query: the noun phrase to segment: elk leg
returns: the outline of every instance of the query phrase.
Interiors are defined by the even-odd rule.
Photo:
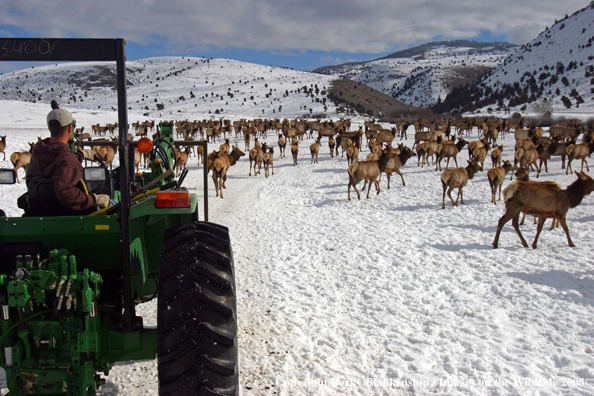
[[[566,222],[565,216],[563,216],[558,218],[557,218],[561,225],[567,236],[569,246],[571,247],[575,247],[570,237],[569,231]]]
[[[445,198],[447,187],[447,185],[446,184],[442,182],[443,191],[442,204],[442,209],[445,209]]]
[[[528,247],[528,245],[525,240],[519,228],[519,212],[512,220],[512,224],[517,233],[521,240],[522,244],[524,247]]]
[[[461,204],[464,204],[463,199],[463,191],[462,187],[459,187],[458,190],[458,195],[460,198]]]
[[[513,216],[507,211],[506,211],[503,216],[499,219],[496,234],[493,243],[493,248],[498,248],[498,241],[503,227]]]
[[[375,195],[378,195],[381,191],[380,185],[378,180],[376,180],[374,181],[376,188],[377,194]],[[371,184],[370,185],[371,187]]]
[[[533,250],[537,248],[537,242],[540,234],[543,228],[546,219],[544,216],[540,216],[538,221],[537,232],[534,240],[532,246]]]
[[[453,206],[457,206],[457,198],[455,203],[451,194],[452,190],[453,192],[454,187],[453,186],[449,188],[448,189],[447,193],[451,200]]]
[[[370,191],[372,184],[377,183],[378,183],[377,180],[370,180],[369,183],[367,197],[365,198],[369,199],[370,197],[369,198]],[[378,187],[379,186],[376,186],[376,190]]]
[[[216,195],[218,198],[219,193],[218,188],[218,183],[216,173],[213,168],[213,174],[212,178],[214,183]]]
[[[403,176],[403,175],[400,170],[401,169],[397,169],[394,171],[397,171],[395,172],[401,176],[403,186],[405,186],[405,182]]]

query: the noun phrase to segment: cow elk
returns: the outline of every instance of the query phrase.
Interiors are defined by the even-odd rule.
[[[491,202],[496,204],[496,198],[497,188],[499,188],[499,200],[501,200],[501,190],[503,182],[507,174],[513,167],[510,161],[504,161],[502,166],[492,168],[488,172],[488,180],[490,185],[491,191]]]
[[[449,163],[450,158],[454,158],[455,163],[458,168],[457,159],[457,155],[468,142],[460,137],[457,143],[444,143],[441,147],[438,157],[438,163],[440,172],[441,170],[441,163],[442,159],[447,158],[446,166],[446,170],[448,169]],[[437,171],[437,164],[436,169]]]
[[[291,147],[291,152],[293,159],[293,165],[297,165],[298,154],[299,150],[298,141],[297,139],[293,139]]]
[[[218,153],[217,157],[213,160],[212,167],[213,174],[212,178],[215,186],[216,196],[220,196],[223,199],[223,188],[226,188],[225,184],[226,180],[226,174],[229,168],[234,165],[241,156],[246,155],[240,149],[235,146],[234,145],[230,154]]]
[[[360,198],[360,194],[356,186],[360,181],[364,180],[369,183],[367,197],[369,200],[369,195],[372,184],[375,184],[377,194],[379,194],[381,190],[379,184],[378,178],[381,173],[385,171],[388,161],[396,156],[396,153],[383,152],[378,161],[358,161],[351,164],[348,168],[349,179],[348,188],[348,200],[351,201],[350,190],[352,185],[355,191],[359,200]]]
[[[6,160],[5,147],[6,149],[6,136],[0,136],[0,152],[4,155],[4,159],[2,160]]]
[[[320,146],[321,140],[321,136],[319,136],[316,141],[316,142],[310,145],[311,160],[311,164],[316,163],[318,163],[318,157]]]
[[[33,148],[35,147],[35,143],[29,143],[30,149],[28,152],[14,152],[11,154],[10,161],[12,162],[18,183],[20,183],[18,176],[18,169],[23,168],[30,163]]]
[[[473,178],[476,173],[482,169],[478,163],[468,161],[468,165],[466,168],[462,167],[445,170],[441,176],[441,181],[443,190],[442,209],[445,209],[445,199],[446,191],[451,200],[453,206],[458,206],[458,198],[463,205],[463,187],[467,185],[468,181]],[[456,201],[453,200],[451,193],[454,188],[458,188],[458,193]]]
[[[279,149],[279,158],[284,158],[285,156],[286,143],[286,139],[282,133],[280,134],[279,135],[278,143]]]
[[[274,174],[274,170],[273,157],[274,151],[273,147],[270,147],[267,152],[264,153],[263,158],[263,162],[265,170],[265,177],[268,178],[269,176],[269,168],[271,168],[271,172],[273,176]]]
[[[583,173],[583,167],[585,162],[588,171],[589,171],[589,167],[587,163],[586,159],[594,148],[594,143],[587,144],[585,143],[578,144],[573,144],[568,146],[567,149],[568,160],[567,164],[566,175],[570,171],[572,171],[572,166],[571,166],[573,159],[582,159],[581,166],[581,170]]]
[[[498,145],[500,146],[495,146],[498,148],[493,149],[491,153],[492,165],[493,168],[501,166],[502,157],[503,153],[503,145]]]
[[[519,214],[524,213],[538,217],[537,232],[531,248],[536,249],[538,239],[546,219],[551,218],[558,220],[566,234],[569,246],[575,247],[571,239],[566,221],[566,215],[569,208],[573,208],[580,204],[584,197],[594,191],[594,179],[582,172],[575,172],[578,178],[564,190],[556,182],[525,182],[516,180],[508,185],[503,193],[507,210],[499,220],[493,246],[497,248],[501,231],[504,225],[510,220],[524,247],[529,247],[519,229]]]

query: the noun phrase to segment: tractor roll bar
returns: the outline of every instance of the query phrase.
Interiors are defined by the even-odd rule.
[[[131,170],[127,159],[129,154],[127,135],[128,116],[127,111],[126,70],[125,39],[70,39],[48,38],[0,38],[0,60],[5,61],[115,61],[117,74],[116,83],[118,103],[118,110],[120,161],[121,172],[120,177],[121,187],[120,223],[122,234],[122,256],[124,287],[124,310],[122,320],[122,330],[127,333],[142,329],[142,319],[136,317],[131,285],[130,246],[124,241],[129,241],[129,225],[130,193],[129,189]]]

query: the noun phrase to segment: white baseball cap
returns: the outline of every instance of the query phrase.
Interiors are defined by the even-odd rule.
[[[75,121],[72,115],[68,110],[64,109],[56,109],[49,112],[47,116],[48,127],[51,120],[56,120],[60,122],[60,126],[64,127],[65,126],[73,124]]]

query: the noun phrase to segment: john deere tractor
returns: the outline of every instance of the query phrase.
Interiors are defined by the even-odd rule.
[[[108,195],[118,202],[103,210],[85,215],[56,215],[50,210],[42,215],[26,209],[24,217],[9,217],[0,209],[0,364],[5,371],[9,395],[94,395],[115,362],[158,358],[159,395],[233,395],[238,393],[238,361],[234,265],[229,233],[226,227],[198,219],[197,197],[181,186],[181,179],[174,180],[172,170],[175,164],[173,124],[161,123],[154,140],[128,141],[125,52],[125,39],[24,39],[0,38],[0,61],[116,61],[119,135],[119,167],[110,172],[103,166],[86,167],[84,181],[89,191]],[[153,298],[157,298],[157,328],[145,327],[135,308]],[[134,147],[150,156],[150,170],[139,175],[134,173]],[[0,172],[0,184],[14,183],[15,172],[5,169]],[[27,204],[34,204],[37,193],[29,188]],[[81,145],[73,141],[72,150],[80,149]]]

